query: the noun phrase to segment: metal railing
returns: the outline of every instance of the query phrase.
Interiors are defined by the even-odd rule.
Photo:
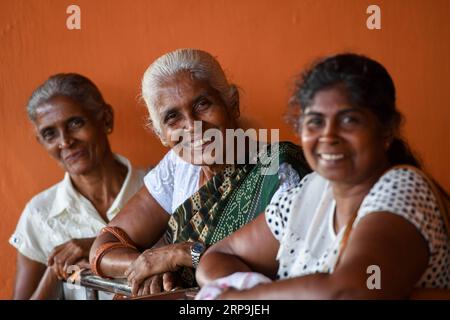
[[[126,279],[109,279],[100,277],[94,274],[89,270],[82,270],[76,277],[76,283],[82,287],[85,291],[87,300],[99,300],[99,291],[101,291],[113,294],[118,294],[122,296],[131,297],[131,288],[128,284]],[[73,280],[71,281],[68,280],[68,282],[73,284]]]
[[[79,275],[79,285],[83,287],[86,293],[86,300],[99,300],[99,291],[115,294],[119,295],[120,299],[143,300],[193,300],[199,288],[180,289],[173,291],[139,297],[131,297],[131,288],[128,284],[126,279],[109,279],[100,277],[94,274],[89,270],[82,270]]]

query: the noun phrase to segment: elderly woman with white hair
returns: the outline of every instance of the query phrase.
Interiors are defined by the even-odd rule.
[[[238,130],[239,106],[239,93],[236,86],[228,82],[222,69],[216,59],[206,52],[192,49],[180,49],[161,56],[145,72],[142,83],[142,94],[148,108],[151,125],[163,144],[171,149],[160,162],[144,179],[144,186],[102,232],[91,248],[90,261],[93,271],[103,277],[128,278],[134,295],[144,295],[172,289],[176,286],[175,279],[182,279],[182,286],[192,286],[194,282],[193,272],[206,248],[237,230],[263,211],[280,184],[278,170],[270,174],[264,169],[276,162],[285,177],[293,181],[299,180],[309,171],[300,148],[290,143],[281,143],[268,154],[269,146],[262,152],[251,154],[249,140],[244,144],[246,153],[234,155],[235,137],[231,138],[226,134],[227,130]],[[165,235],[166,245],[154,246]],[[216,132],[215,140],[208,138],[208,132]],[[262,164],[261,156],[267,156],[268,161]],[[224,163],[223,158],[232,159],[231,163]],[[176,272],[182,277],[174,277]]]

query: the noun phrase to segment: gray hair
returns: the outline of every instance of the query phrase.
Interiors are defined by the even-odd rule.
[[[95,84],[89,79],[81,75],[73,73],[61,73],[52,76],[48,79],[33,92],[28,102],[27,109],[28,116],[32,121],[36,121],[36,109],[53,98],[59,96],[64,96],[74,100],[94,115],[101,111],[106,104],[101,93]]]
[[[179,49],[163,55],[153,62],[148,68],[144,74],[142,81],[142,96],[147,106],[149,114],[149,119],[153,126],[153,128],[159,136],[161,133],[161,123],[157,112],[158,94],[159,90],[169,78],[174,76],[181,72],[186,71],[190,73],[194,79],[205,81],[214,89],[218,91],[223,101],[228,108],[234,108],[238,106],[239,102],[239,93],[237,88],[234,84],[229,84],[223,70],[217,60],[210,54],[204,51],[195,49]]]

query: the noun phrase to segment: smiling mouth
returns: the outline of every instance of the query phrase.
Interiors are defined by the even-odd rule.
[[[194,148],[199,148],[205,145],[206,144],[210,143],[213,140],[210,138],[205,138],[207,139],[202,139],[196,140],[190,145]]]
[[[340,160],[344,158],[344,154],[339,154],[321,153],[323,154],[319,154],[319,158],[326,161],[335,161]]]
[[[180,144],[183,149],[199,149],[204,147],[209,144],[213,141],[213,138],[211,137],[207,138],[201,138],[189,141],[182,141]]]
[[[67,162],[72,162],[78,160],[82,155],[83,157],[84,152],[85,151],[81,150],[79,151],[78,151],[69,155],[70,156],[67,156],[63,159]]]

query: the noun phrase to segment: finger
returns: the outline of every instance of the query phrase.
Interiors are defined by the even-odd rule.
[[[148,295],[152,292],[150,290],[151,280],[146,280],[143,285],[144,289],[142,294],[144,295]]]
[[[161,292],[162,284],[162,277],[161,275],[157,275],[153,277],[152,276],[150,288],[150,293],[152,294],[159,293]]]
[[[63,280],[63,279],[59,273],[58,269],[58,265],[57,264],[53,264],[50,268],[51,268],[54,274],[58,279],[59,280]]]
[[[68,275],[68,268],[76,265],[76,261],[80,259],[76,257],[72,255],[73,256],[69,256],[65,261],[63,268],[65,274]]]
[[[163,274],[163,287],[164,291],[168,291],[172,290],[175,286],[176,279],[175,274],[170,272],[167,272]]]
[[[65,266],[66,262],[69,258],[71,255],[71,253],[68,247],[65,247],[57,256],[55,259],[57,263],[60,276],[61,276],[64,278],[68,277],[65,271]]]
[[[56,255],[54,259],[54,261],[52,265],[52,268],[57,277],[61,280],[62,278],[61,266],[61,262],[59,256],[60,255]]]
[[[145,286],[145,282],[143,285],[139,287],[137,295],[140,296],[142,296],[144,294]]]
[[[132,282],[131,287],[132,295],[135,296],[138,294],[139,286],[140,285],[135,282]]]
[[[130,277],[132,277],[132,281],[137,282],[139,284],[141,284],[147,277],[138,270],[134,269],[132,272]]]
[[[60,252],[63,247],[62,246],[61,244],[53,249],[49,255],[48,259],[47,260],[47,265],[49,266],[53,265],[55,256]]]

